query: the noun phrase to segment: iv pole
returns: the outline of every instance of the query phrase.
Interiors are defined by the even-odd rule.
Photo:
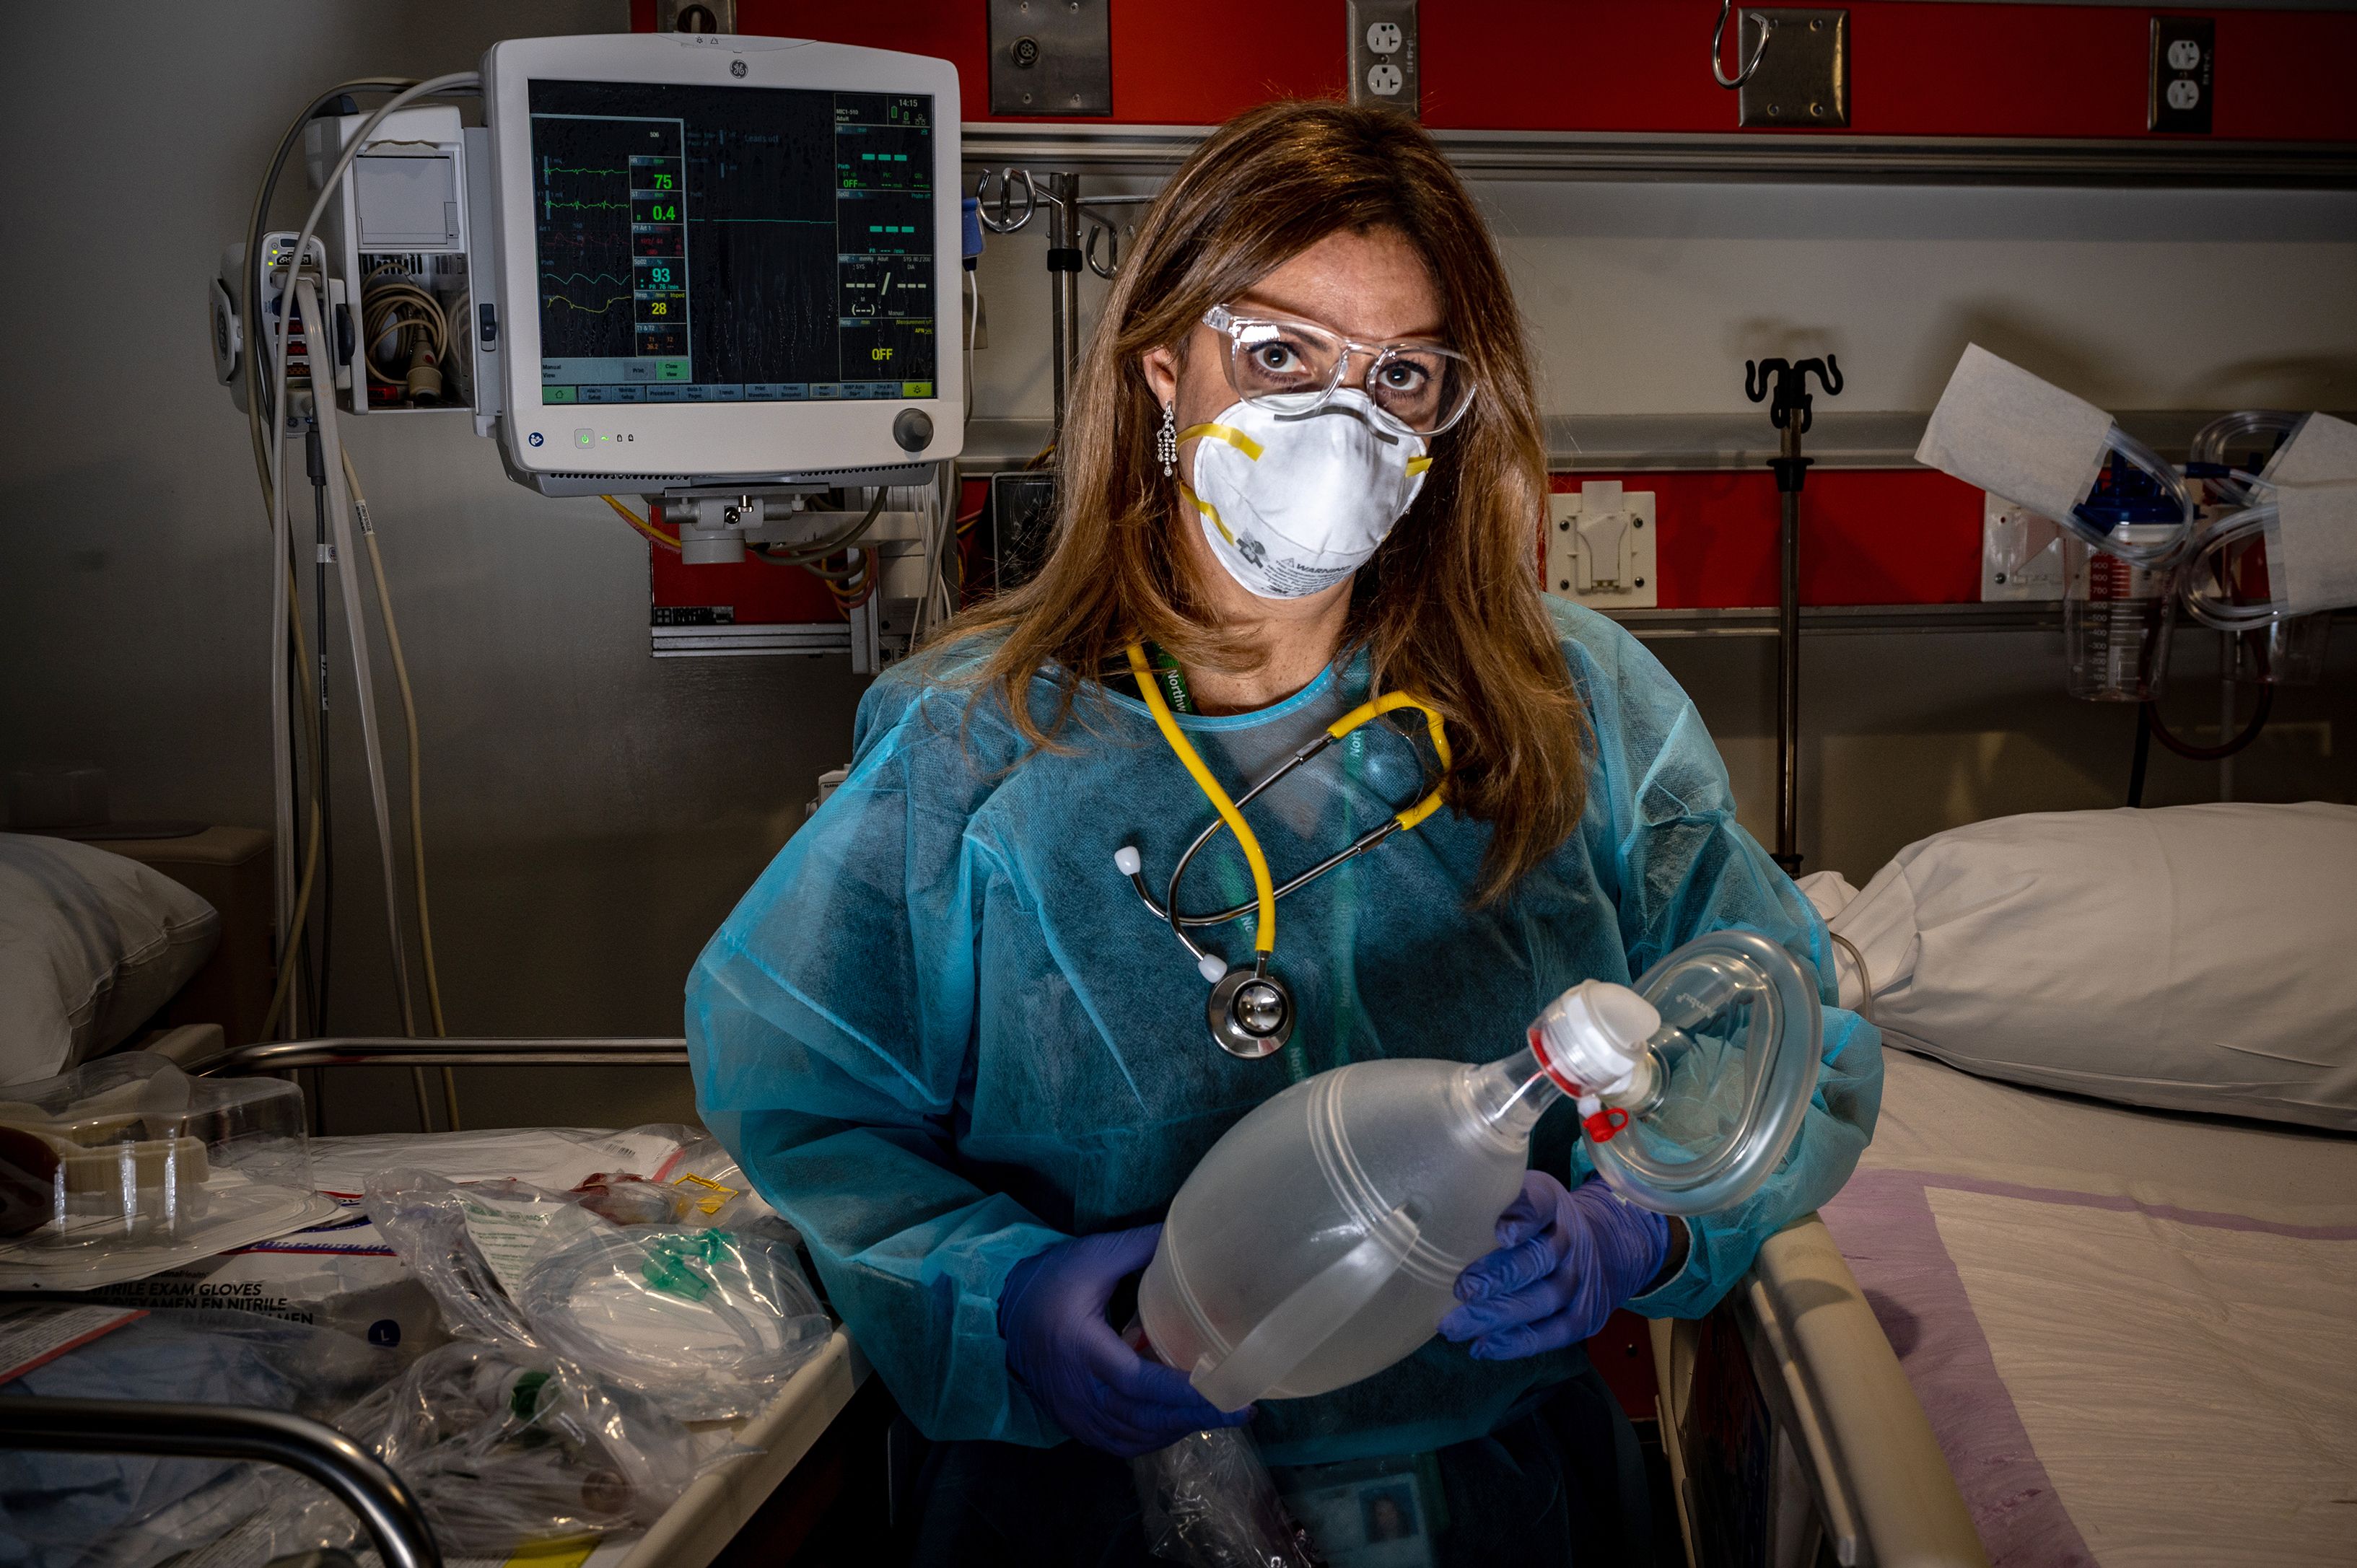
[[[1798,536],[1800,500],[1806,469],[1814,461],[1802,454],[1802,437],[1813,424],[1813,399],[1807,389],[1807,374],[1815,372],[1826,396],[1839,395],[1845,384],[1835,355],[1790,363],[1781,358],[1746,363],[1746,394],[1754,403],[1769,398],[1773,376],[1770,424],[1781,433],[1781,455],[1766,461],[1776,476],[1781,505],[1781,583],[1779,628],[1777,843],[1772,858],[1790,875],[1797,875],[1803,858],[1797,847],[1799,650],[1799,594]]]

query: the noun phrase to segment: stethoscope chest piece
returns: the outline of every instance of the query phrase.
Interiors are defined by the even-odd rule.
[[[1215,1042],[1232,1055],[1243,1059],[1259,1059],[1281,1050],[1289,1041],[1294,1021],[1294,1001],[1285,983],[1254,964],[1232,966],[1213,986],[1207,1004],[1207,1019]]]

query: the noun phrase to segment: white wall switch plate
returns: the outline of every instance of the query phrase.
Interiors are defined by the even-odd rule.
[[[1620,481],[1585,481],[1579,493],[1550,494],[1544,591],[1598,609],[1656,607],[1657,600],[1655,493],[1625,491]]]
[[[1992,493],[1985,492],[1984,530],[1980,597],[1983,603],[2058,601],[2064,596],[2063,564],[2060,529],[2049,519],[2031,513]]]

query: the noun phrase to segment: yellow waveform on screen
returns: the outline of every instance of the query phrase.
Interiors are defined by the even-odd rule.
[[[593,306],[575,302],[563,295],[544,295],[544,302],[549,305],[561,305],[576,312],[589,314],[608,314],[613,304],[628,301],[633,296],[630,293],[610,296],[602,303]]]

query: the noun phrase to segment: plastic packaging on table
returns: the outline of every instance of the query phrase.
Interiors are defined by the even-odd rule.
[[[1814,986],[1783,949],[1753,933],[1719,930],[1676,949],[1630,988],[1590,980],[1558,997],[1531,1026],[1524,1049],[1484,1067],[1432,1059],[1372,1060],[1323,1072],[1265,1101],[1222,1136],[1182,1185],[1139,1291],[1139,1314],[1152,1349],[1223,1411],[1262,1399],[1314,1396],[1373,1375],[1411,1353],[1454,1305],[1458,1273],[1494,1245],[1496,1219],[1520,1190],[1537,1120],[1559,1099],[1575,1101],[1597,1171],[1627,1199],[1666,1213],[1699,1214],[1738,1204],[1771,1174],[1799,1130],[1817,1079],[1823,1021]]]
[[[321,1223],[219,1254],[188,1261],[139,1278],[77,1293],[74,1300],[163,1311],[224,1309],[250,1313],[335,1329],[394,1351],[404,1364],[448,1339],[438,1304],[376,1231],[356,1202]]]
[[[651,1524],[680,1496],[699,1470],[697,1442],[683,1425],[650,1399],[609,1385],[554,1359],[503,1347],[453,1342],[428,1354],[395,1380],[345,1411],[334,1424],[373,1450],[415,1493],[446,1553],[500,1558],[530,1542],[604,1534]],[[356,1529],[347,1509],[307,1487],[270,1524],[266,1543],[271,1553],[357,1543]]]
[[[1154,1556],[1191,1568],[1319,1568],[1323,1562],[1304,1528],[1290,1518],[1248,1432],[1242,1427],[1200,1432],[1132,1461],[1146,1544]]]
[[[0,1090],[0,1289],[91,1289],[150,1274],[177,1264],[264,1240],[331,1217],[336,1208],[313,1187],[302,1095],[295,1086],[272,1079],[215,1080],[191,1078],[164,1058],[133,1051],[92,1062],[59,1077]]]
[[[624,1384],[659,1394],[700,1418],[752,1413],[779,1383],[819,1351],[833,1330],[787,1246],[771,1239],[718,1229],[650,1227],[591,1232],[540,1259],[524,1274],[519,1305],[545,1347]]]
[[[716,1138],[678,1129],[683,1134],[680,1146],[644,1176],[630,1171],[600,1170],[575,1184],[570,1191],[584,1206],[620,1225],[668,1224],[692,1228],[743,1228],[759,1221],[783,1235],[791,1228],[760,1197],[733,1155]]]
[[[414,1171],[393,1171],[370,1179],[366,1205],[380,1231],[439,1301],[455,1333],[488,1343],[557,1354],[625,1387],[649,1393],[683,1419],[720,1419],[752,1413],[767,1402],[778,1385],[823,1347],[832,1326],[793,1256],[794,1239],[785,1228],[618,1224],[574,1195],[552,1194],[515,1181],[458,1185]]]
[[[337,1136],[314,1140],[310,1153],[321,1191],[358,1197],[371,1175],[397,1167],[421,1169],[452,1181],[516,1180],[553,1191],[566,1191],[608,1173],[628,1173],[638,1177],[666,1180],[690,1148],[710,1142],[701,1131],[682,1124],[650,1124],[618,1132],[573,1128],[505,1128],[435,1133]]]

